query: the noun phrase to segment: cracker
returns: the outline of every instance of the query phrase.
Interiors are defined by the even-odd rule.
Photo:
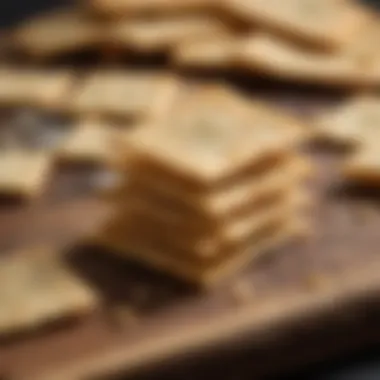
[[[331,110],[325,112],[316,118],[315,125],[319,135],[322,139],[334,142],[339,144],[355,146],[368,144],[379,135],[380,129],[380,96],[357,96],[347,101]]]
[[[237,43],[237,37],[224,33],[220,33],[215,35],[207,35],[182,42],[175,47],[172,52],[172,60],[174,64],[180,67],[198,69],[214,69],[212,68],[225,69],[230,68],[234,62],[235,52],[234,53]]]
[[[354,59],[346,54],[339,53],[333,54],[329,54],[308,50],[302,47],[273,36],[266,34],[260,34],[256,33],[247,38],[242,44],[236,59],[238,65],[245,69],[255,73],[283,80],[291,80],[298,83],[348,87],[374,87],[380,83],[380,70],[378,65],[374,62],[367,64],[363,70],[363,63],[358,59]]]
[[[186,13],[194,11],[201,11],[209,8],[213,0],[183,0],[179,1],[175,0],[90,0],[90,6],[95,12],[106,15],[116,17],[143,15],[154,15],[172,13]]]
[[[282,151],[287,151],[294,142],[294,134],[284,128],[280,128],[279,121],[269,116],[265,118],[260,115],[255,115],[249,102],[242,99],[231,90],[227,90],[217,87],[211,87],[206,89],[195,91],[184,101],[177,104],[171,113],[153,128],[147,128],[136,132],[129,137],[127,143],[136,154],[146,158],[162,168],[162,171],[170,172],[204,185],[218,182],[250,166],[264,157]]]
[[[118,230],[108,231],[103,234],[101,233],[92,241],[101,246],[110,249],[123,256],[148,265],[161,271],[181,278],[193,283],[203,286],[209,286],[235,273],[253,260],[273,249],[277,249],[296,237],[302,230],[303,224],[296,220],[284,225],[279,225],[270,226],[263,231],[244,247],[227,258],[223,258],[220,262],[208,267],[201,263],[201,264],[187,260],[175,251],[169,252],[158,244],[147,239],[143,240],[137,239],[133,232],[130,233],[125,230]]]
[[[129,201],[129,195],[138,194],[148,200],[160,202],[164,205],[170,204],[174,207],[178,206],[180,211],[188,213],[192,210],[192,215],[203,215],[211,220],[222,221],[226,218],[243,212],[248,207],[266,198],[271,194],[280,192],[287,185],[297,180],[306,178],[312,171],[308,161],[300,157],[286,157],[276,162],[268,163],[268,167],[264,166],[262,170],[257,170],[220,188],[202,193],[197,193],[169,180],[162,176],[157,176],[143,172],[137,173],[128,180],[125,187],[121,186],[117,195],[119,201]]]
[[[117,44],[129,47],[138,52],[151,53],[167,51],[185,41],[200,38],[205,35],[212,34],[219,34],[225,32],[227,28],[222,22],[215,18],[204,16],[179,15],[175,16],[143,20],[133,20],[124,22],[117,25],[112,29],[112,37]]]
[[[224,2],[226,8],[244,20],[250,21],[256,25],[271,29],[280,33],[311,44],[322,47],[331,49],[339,47],[348,42],[364,24],[369,15],[361,8],[351,2],[331,0],[229,0]]]
[[[84,115],[95,115],[128,120],[138,120],[158,117],[167,111],[176,96],[179,85],[175,78],[171,76],[158,74],[150,72],[134,71],[125,71],[110,70],[106,71],[99,71],[89,75],[85,80],[83,84],[73,96],[66,106],[72,111]]]
[[[3,106],[30,106],[47,109],[55,110],[59,110],[62,104],[70,94],[74,81],[74,77],[71,72],[63,70],[44,70],[13,69],[3,66],[0,70],[0,104]]]
[[[33,329],[50,322],[54,322],[63,318],[82,315],[94,309],[98,301],[97,297],[91,288],[73,274],[56,255],[47,248],[36,248],[28,252],[17,252],[12,255],[1,258],[0,271],[0,276],[2,284],[0,288],[0,334],[7,334],[18,333],[24,330]]]
[[[380,47],[378,42],[380,38],[380,17],[374,17],[369,20],[365,27],[361,28],[359,32],[351,39],[349,43],[344,46],[339,52],[339,53],[344,55],[359,62],[364,69],[368,65],[370,66],[374,64],[380,64]]]
[[[351,157],[344,162],[342,169],[342,174],[345,179],[352,183],[367,186],[379,186],[380,182],[380,166],[378,144],[380,140],[380,134],[378,131],[377,134],[373,135],[373,142],[362,147]]]
[[[199,259],[203,261],[212,262],[223,256],[228,256],[230,252],[236,250],[265,226],[278,222],[278,220],[291,215],[304,213],[309,200],[304,194],[300,195],[294,185],[265,200],[260,204],[250,208],[246,214],[226,221],[215,229],[193,230],[199,227],[195,224],[189,225],[185,218],[176,223],[168,220],[165,212],[159,215],[154,208],[149,209],[143,202],[133,199],[128,210],[114,223],[128,228],[128,222],[125,224],[125,216],[134,222],[134,234],[142,239],[151,239],[169,250],[174,248],[190,259]],[[174,236],[172,230],[176,231]]]
[[[104,32],[108,29],[103,28],[101,24],[75,10],[66,10],[66,9],[48,13],[27,21],[16,28],[13,34],[13,42],[15,48],[35,58],[43,59],[55,57],[65,54],[73,53],[97,47],[103,44],[106,40],[107,34]]]
[[[9,150],[0,152],[0,194],[8,196],[19,196],[29,198],[37,196],[42,192],[49,177],[49,173],[51,169],[52,165],[51,157],[44,152]]]
[[[106,123],[94,120],[87,120],[80,122],[75,126],[67,138],[63,141],[61,146],[56,150],[55,154],[57,159],[62,162],[75,163],[92,163],[105,165],[112,164],[116,158],[117,154],[117,150],[115,147],[117,141],[126,131],[118,130],[111,124]]]

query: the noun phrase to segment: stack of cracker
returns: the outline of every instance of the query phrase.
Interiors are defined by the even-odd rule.
[[[174,106],[171,113],[158,124],[139,130],[129,136],[126,142],[129,154],[124,166],[128,173],[128,178],[120,189],[116,201],[116,213],[95,236],[96,243],[163,271],[197,284],[208,285],[234,273],[263,253],[280,246],[292,238],[302,235],[307,225],[306,217],[309,199],[305,184],[310,166],[296,147],[304,137],[302,130],[293,120],[278,116],[258,104],[253,104],[231,90],[217,86],[205,86],[188,92]]]

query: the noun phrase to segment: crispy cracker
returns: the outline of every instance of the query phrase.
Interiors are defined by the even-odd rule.
[[[378,42],[380,38],[380,17],[375,16],[368,20],[365,26],[361,28],[359,32],[351,39],[349,43],[342,47],[339,53],[352,59],[358,61],[363,69],[367,66],[371,67],[374,64],[380,64],[380,47]]]
[[[349,41],[365,23],[368,17],[368,12],[349,1],[321,0],[228,0],[224,2],[226,8],[244,20],[250,21],[256,25],[264,26],[280,33],[308,43],[330,49],[340,47]]]
[[[151,239],[167,249],[175,248],[178,252],[192,260],[197,259],[211,263],[223,256],[227,256],[236,250],[265,226],[275,223],[292,215],[300,215],[305,214],[311,200],[304,194],[300,195],[298,189],[293,185],[275,196],[250,209],[245,215],[225,221],[225,224],[213,230],[207,229],[194,231],[194,226],[181,221],[176,224],[168,220],[165,214],[161,215],[156,214],[154,208],[150,209],[136,199],[132,201],[128,210],[124,211],[124,215],[120,214],[120,218],[115,223],[128,229],[128,219],[133,221],[134,234],[141,239]],[[175,229],[176,233],[172,234]]]
[[[222,22],[215,18],[208,16],[199,16],[184,15],[180,16],[141,20],[129,20],[115,25],[111,32],[113,40],[116,44],[129,47],[135,51],[149,53],[168,51],[172,48],[193,39],[200,39],[205,35],[226,33],[227,28]]]
[[[84,163],[107,164],[113,163],[117,155],[116,142],[126,131],[118,130],[110,124],[94,120],[81,121],[73,129],[67,138],[63,141],[61,146],[56,150],[55,155],[59,161],[74,163]]]
[[[295,44],[267,34],[260,34],[256,33],[248,37],[242,42],[241,47],[236,59],[238,65],[254,73],[284,80],[290,80],[301,83],[332,86],[353,87],[374,87],[380,83],[380,71],[379,67],[375,61],[368,63],[363,69],[363,62],[359,59],[355,59],[346,54],[339,53],[333,54],[329,54],[308,50]]]
[[[59,10],[42,15],[27,21],[16,28],[13,34],[14,47],[19,50],[35,58],[49,58],[85,50],[91,48],[98,47],[106,41],[107,34],[105,33],[107,29],[102,27],[102,25],[91,18],[75,10]]]
[[[148,72],[107,70],[109,71],[99,71],[89,75],[85,80],[83,84],[73,96],[67,106],[69,109],[82,115],[96,115],[113,117],[128,120],[139,120],[147,118],[155,118],[167,111],[176,95],[179,84],[174,77]]]
[[[373,135],[373,139],[372,143],[361,147],[354,155],[346,160],[343,165],[342,170],[343,177],[348,181],[355,184],[367,186],[378,186],[380,182],[380,168],[378,144],[380,140],[380,131]]]
[[[154,15],[172,13],[195,11],[201,11],[209,8],[213,1],[211,0],[182,0],[180,1],[176,0],[90,0],[90,6],[95,12],[106,15],[116,17],[120,17],[132,15]]]
[[[355,146],[367,144],[378,137],[380,129],[380,97],[372,96],[357,96],[326,112],[324,112],[316,118],[315,125],[319,135],[323,139],[341,144],[346,144]]]
[[[38,195],[42,192],[47,181],[48,180],[52,162],[51,157],[44,152],[10,150],[6,150],[0,153],[0,194],[13,196],[34,197]]]
[[[278,248],[302,232],[302,228],[297,221],[283,226],[271,226],[265,231],[260,231],[260,240],[257,235],[250,244],[245,248],[209,268],[195,263],[191,263],[179,255],[174,252],[170,254],[158,245],[151,242],[146,239],[142,241],[136,237],[133,233],[127,234],[125,230],[121,231],[109,231],[105,234],[101,233],[93,239],[93,242],[103,247],[113,250],[123,256],[151,266],[163,272],[165,272],[202,286],[209,286],[235,273],[260,255],[270,250]]]
[[[167,179],[163,176],[155,176],[148,172],[137,172],[128,179],[126,184],[121,186],[116,197],[118,201],[128,203],[130,194],[138,194],[148,200],[155,200],[163,205],[170,204],[175,208],[176,204],[182,212],[189,213],[189,210],[194,210],[192,215],[203,215],[211,220],[220,221],[237,214],[244,213],[245,209],[272,194],[282,190],[285,185],[293,183],[295,178],[306,178],[311,174],[312,170],[309,162],[301,157],[285,157],[277,161],[268,163],[268,167],[263,166],[262,170],[253,171],[225,186],[202,193],[198,193]]]
[[[18,252],[10,256],[1,258],[0,275],[2,283],[0,290],[0,334],[17,333],[26,329],[36,328],[43,324],[68,317],[81,315],[93,309],[97,303],[97,298],[92,290],[65,267],[64,263],[46,248],[39,248],[26,252]]]
[[[207,35],[182,42],[175,47],[172,52],[172,60],[176,66],[194,69],[212,69],[216,68],[221,69],[226,69],[231,67],[234,63],[235,51],[237,44],[237,37],[224,33],[218,33],[220,34]]]
[[[30,106],[39,107],[47,109],[59,110],[62,104],[68,97],[72,88],[74,81],[74,76],[68,71],[40,70],[16,69],[5,67],[0,68],[0,104],[3,106]]]
[[[127,141],[130,148],[134,150],[136,154],[144,157],[162,167],[162,171],[167,171],[183,177],[190,178],[199,183],[215,183],[239,171],[252,165],[266,155],[270,155],[275,152],[286,151],[294,145],[294,133],[280,125],[278,119],[270,116],[266,118],[253,112],[250,104],[246,99],[242,100],[234,91],[215,87],[211,87],[196,91],[185,101],[176,105],[170,115],[153,128],[147,128],[131,135]]]

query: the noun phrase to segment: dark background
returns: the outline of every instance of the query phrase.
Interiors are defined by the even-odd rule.
[[[354,354],[348,357],[344,357],[339,360],[331,361],[309,368],[299,373],[295,373],[286,377],[286,379],[293,379],[330,380],[380,380],[380,345]],[[35,13],[62,5],[72,3],[72,1],[56,0],[0,0],[0,27],[10,26],[15,23]],[[365,2],[380,7],[380,0],[369,0]]]

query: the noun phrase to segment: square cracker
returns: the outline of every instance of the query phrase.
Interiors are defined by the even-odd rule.
[[[48,179],[52,165],[52,160],[50,156],[44,152],[9,150],[0,152],[0,194],[8,196],[34,197],[39,195],[43,190]]]
[[[241,17],[242,19],[264,27],[295,38],[305,42],[326,48],[335,48],[343,45],[349,41],[364,24],[368,17],[367,13],[357,5],[350,1],[330,0],[224,0],[223,3],[226,9]]]
[[[0,294],[0,334],[8,334],[17,333],[26,329],[36,328],[41,325],[68,317],[81,315],[94,309],[98,301],[97,297],[92,289],[69,270],[59,258],[48,248],[35,248],[28,252],[18,252],[8,256],[4,256],[0,261],[0,277],[1,281]]]
[[[125,228],[130,228],[128,220],[133,221],[133,233],[141,239],[151,239],[167,249],[174,248],[190,259],[212,262],[223,256],[227,256],[253,238],[262,228],[287,218],[291,215],[297,215],[301,217],[306,211],[310,203],[306,194],[300,194],[297,184],[292,184],[280,192],[249,209],[245,215],[225,220],[224,224],[218,226],[214,229],[194,230],[200,226],[193,224],[188,224],[185,216],[177,224],[168,219],[165,212],[158,214],[156,210],[144,204],[143,200],[133,199],[128,208],[120,217],[116,223]],[[172,231],[176,230],[175,236]]]
[[[166,113],[170,107],[176,96],[179,84],[175,77],[151,72],[106,70],[96,72],[89,75],[84,82],[73,95],[67,106],[71,111],[84,115],[94,115],[105,116],[129,120],[137,120],[154,118]]]
[[[276,152],[287,151],[294,145],[295,132],[286,129],[282,120],[264,112],[254,113],[250,102],[232,90],[216,86],[211,86],[192,92],[188,97],[177,103],[168,117],[164,118],[152,128],[147,128],[131,134],[126,142],[136,155],[152,162],[164,172],[175,173],[175,176],[187,178],[203,186],[214,184],[250,166],[267,155],[272,155]]]
[[[128,203],[129,195],[138,194],[149,200],[154,199],[163,204],[170,204],[191,215],[204,215],[206,219],[223,221],[227,217],[242,213],[250,206],[265,198],[270,194],[279,192],[287,185],[299,179],[300,183],[312,173],[311,166],[308,160],[298,157],[285,157],[260,170],[254,171],[220,188],[212,189],[203,193],[197,193],[162,177],[141,172],[131,176],[124,188],[121,187],[117,196],[120,201]]]
[[[380,46],[379,42],[380,38],[380,17],[374,16],[368,20],[365,26],[361,28],[355,36],[344,46],[339,51],[339,53],[351,59],[358,61],[363,69],[367,66],[371,67],[374,64],[380,64]]]
[[[290,218],[288,223],[268,227],[265,231],[260,231],[260,238],[257,236],[243,248],[226,258],[226,257],[210,266],[198,262],[190,261],[174,250],[169,251],[158,244],[147,239],[138,239],[137,235],[124,229],[116,229],[101,232],[91,240],[92,242],[103,247],[111,250],[123,257],[131,259],[154,268],[165,273],[167,273],[201,286],[209,286],[235,273],[260,255],[269,251],[280,247],[297,236],[302,235],[305,225],[294,218]]]
[[[128,131],[117,129],[111,124],[95,120],[88,120],[79,122],[68,136],[57,149],[55,153],[56,158],[61,162],[78,163],[112,164],[117,156],[116,142],[124,133],[128,133]]]
[[[329,54],[308,50],[302,47],[268,34],[257,33],[249,36],[242,42],[239,52],[236,56],[236,63],[243,68],[255,73],[286,80],[291,80],[302,83],[332,86],[351,87],[374,87],[380,83],[380,68],[375,61],[370,61],[370,63],[363,66],[363,61],[354,57],[340,52],[335,54]]]
[[[354,146],[372,144],[373,140],[379,138],[380,128],[380,97],[368,95],[357,96],[330,110],[316,117],[315,126],[320,137],[327,140],[341,144]]]
[[[166,13],[173,13],[195,11],[208,10],[215,0],[180,0],[182,1],[174,0],[90,0],[90,7],[96,12],[109,16],[120,17],[132,15],[142,15],[146,14],[150,15],[154,15]]]
[[[126,21],[116,24],[111,30],[111,34],[114,42],[119,45],[124,45],[138,52],[152,53],[168,51],[173,47],[192,39],[201,38],[205,35],[227,33],[227,27],[219,20],[210,16],[202,16],[180,15],[178,16],[162,17],[154,19],[147,19]]]
[[[224,33],[220,33],[213,35],[206,35],[189,40],[184,41],[177,45],[175,47],[172,51],[172,60],[176,66],[187,68],[202,69],[208,69],[215,68],[224,69],[229,68],[233,64],[235,55],[234,51],[236,48],[238,37]]]
[[[366,186],[373,186],[378,187],[380,184],[380,166],[379,153],[380,131],[372,135],[372,142],[363,146],[352,156],[343,163],[342,174],[345,179],[354,184]]]
[[[85,50],[102,45],[106,40],[106,29],[99,23],[76,10],[69,10],[66,9],[48,13],[26,21],[14,30],[13,35],[13,42],[15,48],[35,58],[49,58],[61,55]]]
[[[0,67],[0,104],[4,106],[31,106],[44,108],[48,109],[59,110],[63,103],[69,95],[74,83],[74,77],[72,72],[63,70],[40,70],[16,69],[5,67]]]

